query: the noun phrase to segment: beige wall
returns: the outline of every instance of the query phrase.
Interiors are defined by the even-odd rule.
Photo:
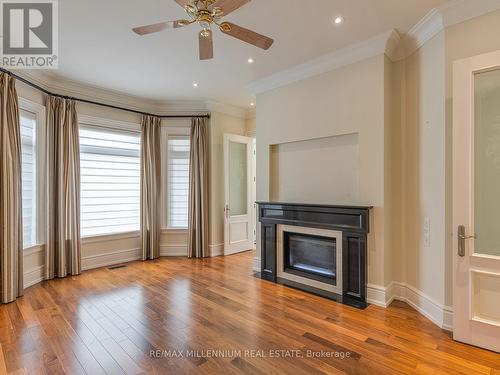
[[[384,55],[376,57],[277,89],[258,96],[257,124],[257,200],[270,200],[270,167],[269,153],[271,145],[355,133],[359,134],[359,200],[353,203],[364,205],[373,205],[373,224],[369,242],[369,282],[384,286],[384,229],[384,161],[384,72],[385,66]],[[314,168],[319,176],[328,172],[328,164],[301,167]],[[325,197],[318,196],[315,201],[326,204],[336,204]],[[300,174],[300,165],[296,171]]]
[[[251,136],[255,136],[256,132],[256,117],[253,117],[246,119],[245,123],[246,135]]]
[[[405,271],[402,265],[405,264],[405,255],[402,231],[403,223],[402,216],[403,204],[402,200],[403,166],[402,126],[405,121],[404,117],[405,113],[401,104],[404,97],[404,62],[392,62],[385,56],[384,91],[384,111],[385,115],[384,140],[384,168],[385,172],[384,179],[385,212],[384,219],[385,238],[384,261],[384,286],[388,286],[393,280],[402,281],[405,277]]]
[[[220,252],[224,242],[224,166],[223,143],[223,137],[225,133],[244,135],[246,134],[246,124],[244,119],[239,118],[213,111],[210,126],[210,153],[211,157],[210,166],[211,170],[210,195],[210,226],[209,243],[213,251],[216,247]]]
[[[445,105],[444,32],[441,32],[417,51],[405,61],[405,74],[406,96],[403,104],[406,114],[402,137],[402,144],[404,148],[403,169],[403,209],[402,213],[403,225],[403,250],[405,254],[404,270],[405,274],[403,281],[419,290],[442,305],[445,301],[445,245],[446,239],[445,218]]]

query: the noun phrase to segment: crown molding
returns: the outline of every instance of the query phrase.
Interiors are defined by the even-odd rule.
[[[172,100],[168,101],[158,101],[152,102],[153,106],[152,112],[160,116],[177,115],[202,115],[207,114],[210,110],[206,104],[206,101],[198,100]]]
[[[385,53],[388,58],[392,61],[397,61],[401,60],[405,58],[405,51],[403,47],[403,38],[397,30],[393,30],[389,36],[386,44]]]
[[[384,54],[387,42],[393,33],[393,31],[389,31],[359,43],[340,49],[328,54],[299,65],[256,81],[246,87],[253,93],[257,94],[272,90],[280,87],[334,70],[378,55]]]
[[[153,112],[155,107],[152,101],[128,95],[118,91],[105,89],[99,87],[70,80],[59,76],[54,71],[38,70],[24,70],[20,71],[16,71],[16,74],[40,86],[46,90],[61,95],[80,98],[82,99],[94,101],[116,106],[124,106],[134,110],[148,112]]]
[[[84,84],[60,77],[54,71],[36,70],[14,71],[17,75],[30,81],[48,91],[61,95],[84,99],[115,106],[124,107],[143,112],[153,113],[160,116],[177,115],[203,115],[212,110],[217,111],[241,118],[247,118],[247,110],[241,107],[225,104],[220,102],[200,100],[178,100],[160,101],[141,98],[126,94],[118,91],[105,89],[92,85]]]
[[[500,9],[500,0],[483,0],[479,1],[461,0],[451,0],[437,8],[443,19],[443,24],[445,28],[486,14]]]
[[[419,22],[410,29],[402,39],[402,46],[401,48],[404,52],[401,59],[407,58],[442,31],[444,30],[444,26],[442,14],[440,13],[438,9],[433,9],[425,15]]]
[[[231,105],[213,100],[206,101],[206,105],[209,111],[222,113],[227,115],[242,119],[246,119],[251,118],[251,111],[241,107]]]
[[[48,71],[42,70],[34,70],[25,69],[21,70],[13,70],[14,73],[19,76],[39,86],[48,91],[50,91],[50,83],[52,79]]]
[[[412,54],[424,45],[442,31],[448,27],[455,25],[500,9],[500,0],[483,0],[479,1],[461,0],[451,0],[426,14],[416,25],[412,27],[402,39],[404,54],[400,59],[404,59]]]

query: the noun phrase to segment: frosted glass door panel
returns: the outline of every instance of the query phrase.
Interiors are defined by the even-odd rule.
[[[248,192],[247,163],[247,144],[232,142],[230,142],[229,153],[230,161],[229,159],[230,169],[229,181],[230,187],[230,212],[231,216],[247,215],[247,204],[248,201],[247,196]]]
[[[475,241],[475,253],[489,255],[500,256],[500,221],[498,215],[500,211],[500,69],[476,74],[475,79],[475,113],[474,136],[474,183],[475,233],[477,237]]]

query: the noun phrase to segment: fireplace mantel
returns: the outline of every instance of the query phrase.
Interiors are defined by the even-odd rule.
[[[258,202],[259,220],[261,224],[261,277],[266,280],[285,284],[297,288],[312,292],[337,301],[362,308],[366,307],[367,241],[369,230],[369,212],[372,207],[364,206],[348,206],[271,202]],[[342,294],[333,294],[277,278],[277,252],[276,248],[277,238],[277,225],[286,225],[336,230],[342,232]]]

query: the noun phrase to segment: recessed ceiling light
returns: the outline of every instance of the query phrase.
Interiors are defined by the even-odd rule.
[[[339,25],[343,23],[344,22],[344,18],[343,17],[339,15],[340,16],[336,16],[333,20],[333,21],[335,25]]]
[[[250,64],[254,63],[254,59],[252,58],[250,58],[247,60],[249,64]]]
[[[254,104],[256,103],[252,102],[251,101],[250,106],[254,107],[256,105]]]
[[[198,87],[198,83],[194,82],[193,85],[193,87]]]

